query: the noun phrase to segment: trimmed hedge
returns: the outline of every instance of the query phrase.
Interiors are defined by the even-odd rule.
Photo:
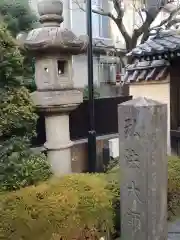
[[[95,175],[85,174],[79,174],[67,176],[58,179],[52,180],[40,185],[25,188],[18,191],[0,195],[0,239],[5,240],[18,240],[22,239],[27,240],[70,240],[74,239],[79,240],[90,238],[92,240],[99,239],[100,236],[106,235],[107,231],[113,232],[113,224],[117,233],[120,232],[120,191],[119,187],[120,169],[117,165],[104,174]],[[180,202],[180,158],[172,156],[168,158],[168,211],[169,217],[176,213]]]
[[[75,175],[66,176],[60,179],[52,180],[38,186],[27,187],[16,192],[7,193],[0,196],[0,239],[9,240],[54,240],[67,239],[65,240],[78,239],[97,239],[101,236],[105,235],[107,229],[112,230],[113,226],[113,212],[112,208],[113,194],[108,188],[108,184],[104,175],[77,174]]]
[[[172,156],[168,158],[168,217],[171,218],[172,216],[176,216],[176,213],[179,212],[180,206],[180,158],[175,156]]]

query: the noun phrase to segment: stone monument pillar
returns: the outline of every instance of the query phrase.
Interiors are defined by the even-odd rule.
[[[119,133],[120,155],[120,167],[121,171],[120,190],[121,196],[120,200],[121,204],[121,232],[123,240],[167,240],[167,105],[144,98],[138,98],[119,105],[118,110]]]
[[[45,115],[46,137],[45,147],[47,148],[48,158],[53,170],[54,174],[58,176],[63,174],[67,174],[71,173],[71,147],[73,143],[70,141],[69,122],[69,113],[79,105],[84,100],[81,92],[73,88],[72,69],[72,55],[76,55],[86,51],[88,41],[86,36],[77,37],[70,31],[61,29],[60,25],[63,21],[62,12],[63,14],[63,3],[59,0],[38,0],[38,9],[40,17],[40,22],[42,25],[38,28],[31,31],[26,36],[22,35],[18,38],[19,42],[35,57],[35,78],[37,89],[32,95],[33,100],[40,111],[43,111]]]

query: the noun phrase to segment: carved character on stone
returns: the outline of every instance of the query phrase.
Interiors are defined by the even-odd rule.
[[[128,211],[127,216],[129,216],[130,220],[129,219],[128,224],[131,228],[132,226],[133,233],[136,233],[141,230],[141,224],[140,213],[136,212],[138,211],[129,210],[129,213]]]
[[[132,181],[131,185],[129,186],[128,187],[128,195],[130,196],[131,195],[135,196],[135,197],[139,203],[143,203],[142,202],[140,198],[140,189],[136,186],[135,181]]]
[[[119,152],[120,166],[122,173],[120,184],[121,206],[121,238],[124,240],[167,240],[167,202],[167,162],[167,106],[150,99],[142,98],[137,98],[119,105],[118,113],[119,137]]]
[[[130,118],[126,118],[125,121],[124,132],[125,138],[131,137],[134,136],[134,137],[138,136],[138,137],[140,136],[138,132],[135,131],[136,119]]]
[[[125,160],[128,165],[129,168],[140,168],[140,165],[139,156],[136,152],[135,150],[130,148],[131,149],[126,149],[125,152]]]

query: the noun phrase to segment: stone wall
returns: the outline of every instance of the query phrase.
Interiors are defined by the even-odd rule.
[[[87,172],[88,170],[88,146],[87,139],[81,139],[83,140],[74,141],[74,144],[71,149],[72,163],[72,172],[74,173],[78,173]],[[111,135],[107,135],[99,137],[97,137],[97,146],[96,144],[97,150],[97,166],[98,170],[101,170],[102,168],[103,160],[106,161],[107,161],[109,148],[109,140],[115,138],[117,138],[118,134],[113,134]],[[46,152],[46,149],[43,147],[39,147],[38,148],[34,148],[32,149],[36,152]]]
[[[72,171],[76,173],[87,172],[88,170],[88,146],[87,139],[83,139],[85,140],[76,141],[75,140],[74,145],[71,150],[72,156]],[[103,161],[107,161],[108,156],[107,151],[108,153],[109,144],[108,140],[116,136],[109,135],[107,136],[97,137],[97,146],[96,144],[97,150],[97,171],[102,171]]]

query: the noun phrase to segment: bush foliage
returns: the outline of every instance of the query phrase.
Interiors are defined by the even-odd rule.
[[[35,183],[37,181],[46,179],[49,175],[49,167],[44,156],[39,155],[35,155],[29,150],[30,146],[30,142],[35,133],[37,116],[34,111],[35,109],[31,100],[30,93],[24,85],[23,76],[23,58],[17,46],[15,41],[7,29],[6,24],[0,23],[0,59],[1,57],[0,66],[0,117],[0,190],[12,190]]]
[[[3,144],[0,148],[0,191],[11,191],[19,189],[28,186],[36,184],[40,182],[48,179],[51,175],[50,166],[47,161],[46,156],[43,154],[35,153],[29,149],[30,147],[26,141],[22,142],[22,138],[11,139],[12,144],[8,141]]]
[[[88,100],[89,98],[89,91],[88,86],[85,86],[83,90],[83,98],[84,100]],[[95,99],[100,98],[99,88],[95,85],[94,86],[94,97]]]
[[[105,235],[105,231],[108,229],[112,229],[112,222],[113,216],[112,205],[113,195],[107,187],[108,184],[103,175],[76,174],[78,175],[65,176],[60,179],[52,180],[38,186],[25,188],[16,192],[0,195],[0,236],[2,240],[17,240],[21,239],[28,240],[50,240],[55,239],[59,240],[86,239],[99,239],[100,235]]]
[[[13,37],[16,37],[19,33],[23,32],[27,32],[31,30],[36,27],[37,23],[37,18],[36,14],[32,10],[29,3],[29,0],[1,0],[0,3],[0,19],[4,21],[7,25],[7,29],[9,30]],[[21,76],[23,76],[26,85],[31,92],[35,89],[36,89],[34,81],[34,62],[32,58],[28,53],[29,52],[25,49],[21,49],[21,53],[24,57],[23,62],[23,72],[21,72]]]
[[[120,190],[119,186],[120,174],[120,170],[118,164],[104,174],[98,175],[82,174],[78,174],[64,177],[46,182],[37,186],[33,186],[22,189],[18,191],[0,195],[0,235],[1,239],[17,240],[21,239],[28,240],[34,239],[35,240],[73,240],[71,239],[82,240],[88,238],[94,240],[105,234],[104,232],[108,229],[113,230],[113,224],[117,232],[120,231]],[[180,158],[172,156],[168,158],[168,209],[169,217],[174,213],[179,206],[180,172]]]
[[[178,209],[179,211],[180,205],[180,158],[175,156],[171,156],[168,160],[168,208],[169,218],[171,218],[174,214],[175,216]]]
[[[27,89],[23,85],[23,79],[21,75],[23,71],[23,58],[13,38],[8,31],[5,25],[1,23],[0,28],[0,54],[1,58],[0,69],[0,106],[1,110],[0,113],[0,137],[7,138],[14,136],[26,136],[30,137],[34,135],[35,131],[37,116],[34,112],[34,107],[31,101],[30,95]]]
[[[8,29],[15,38],[17,34],[23,31],[28,31],[32,29],[37,21],[37,17],[36,17],[35,13],[33,13],[31,7],[30,9],[29,1],[27,0],[1,0],[0,3],[0,15],[4,22],[6,22]]]

